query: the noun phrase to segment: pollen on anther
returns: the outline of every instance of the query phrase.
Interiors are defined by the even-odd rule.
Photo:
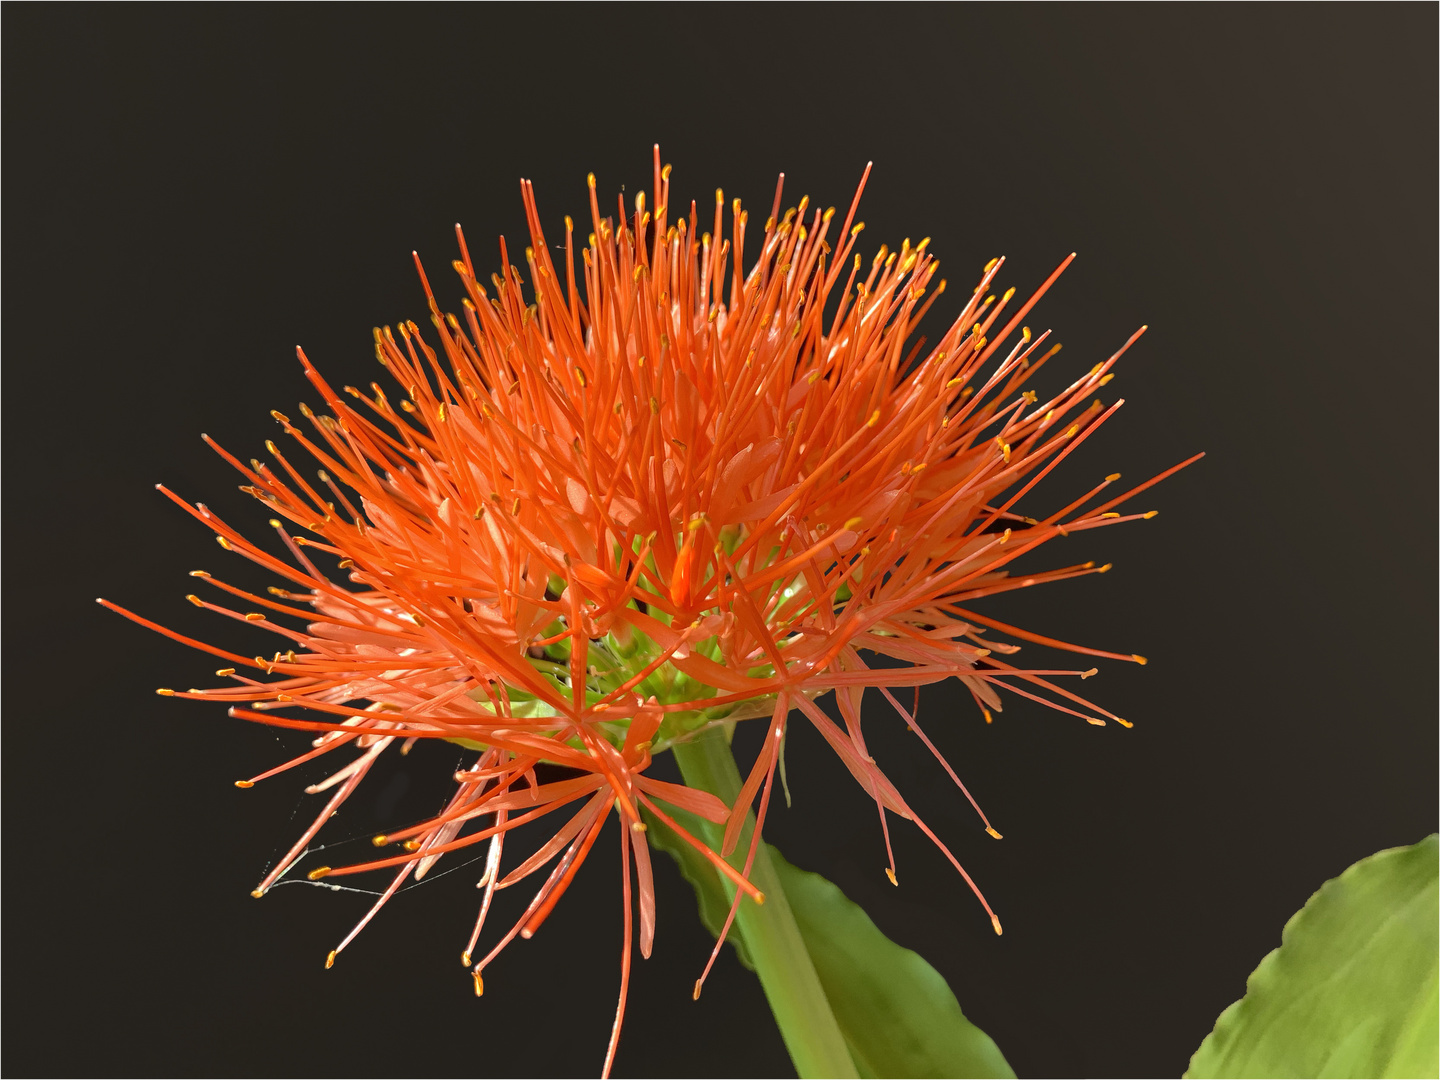
[[[252,781],[244,780],[238,780],[234,782],[234,787],[242,789],[249,789],[255,786]]]
[[[893,869],[889,867],[886,867],[884,872],[892,885],[898,887],[898,881],[895,873]]]
[[[307,878],[312,881],[317,881],[329,874],[332,868],[327,866],[321,866],[312,870],[307,874]]]
[[[1003,934],[1002,926],[998,917],[992,914],[991,919],[992,921],[992,925],[997,936]]]
[[[326,959],[325,966],[327,970],[333,967],[337,954],[337,950],[331,950],[328,954]]]
[[[484,992],[484,983],[483,978],[480,972],[476,971],[472,973],[474,992],[476,997],[482,997]]]
[[[1003,838],[1001,834],[991,826],[987,825],[985,831],[992,837],[998,840]]]

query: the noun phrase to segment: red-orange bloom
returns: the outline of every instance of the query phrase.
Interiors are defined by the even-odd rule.
[[[528,182],[521,185],[531,236],[523,275],[501,246],[501,271],[480,282],[459,229],[462,313],[442,313],[421,269],[438,349],[414,322],[375,332],[376,355],[402,391],[394,402],[380,385],[336,391],[299,355],[329,415],[300,406],[305,426],[272,414],[321,469],[311,480],[270,442],[272,464],[244,463],[213,444],[267,507],[287,561],[249,541],[209,510],[167,493],[233,550],[294,583],[263,598],[197,572],[206,583],[242,601],[239,609],[191,596],[210,611],[259,624],[286,639],[273,657],[246,657],[183,637],[106,602],[128,617],[223,658],[231,685],[172,696],[233,702],[232,716],[319,733],[312,750],[241,786],[349,745],[359,753],[313,791],[334,790],[325,810],[255,890],[259,896],[293,866],[321,825],[393,742],[435,737],[475,748],[447,809],[423,823],[375,839],[403,850],[359,865],[311,870],[312,878],[391,868],[394,880],[339,953],[412,872],[418,879],[445,853],[487,841],[483,901],[465,956],[476,978],[510,939],[536,931],[585,860],[611,811],[618,812],[625,893],[622,993],[605,1068],[614,1059],[630,958],[633,859],[643,955],[654,940],[654,897],[642,807],[673,826],[667,804],[726,825],[721,853],[689,838],[746,895],[763,899],[726,860],[758,795],[762,825],[789,714],[797,707],[827,740],[880,810],[913,821],[966,873],[875,764],[860,728],[863,691],[877,687],[938,759],[940,755],[890,689],[960,678],[989,721],[1000,687],[1097,724],[1119,719],[1054,681],[1094,671],[1018,669],[1005,659],[1017,650],[987,632],[1096,657],[1144,659],[1055,641],[972,612],[974,598],[1106,570],[1089,563],[1011,578],[1009,564],[1055,537],[1147,516],[1114,509],[1182,466],[1111,498],[1115,475],[1043,518],[1022,514],[1019,500],[1120,407],[1091,400],[1126,347],[1045,400],[1027,386],[1059,348],[1021,324],[1064,263],[1023,304],[989,292],[1004,260],[992,260],[935,346],[911,341],[914,326],[946,288],[925,240],[863,260],[855,251],[859,191],[841,223],[804,200],[782,215],[779,185],[751,267],[743,269],[749,214],[717,192],[712,217],[676,207],[656,149],[653,191],[605,218],[590,180],[591,235],[579,246],[566,217],[563,266],[553,260]],[[764,717],[770,729],[735,804],[645,775],[653,755],[713,724]],[[557,860],[520,920],[478,962],[472,957],[494,894]],[[568,806],[572,812],[546,844],[506,873],[500,869],[509,830]],[[575,770],[573,778],[538,784],[533,768],[543,761]],[[836,725],[814,700],[834,690],[842,723]],[[872,670],[861,655],[868,651],[907,665]],[[311,553],[333,560],[349,584],[320,569]]]

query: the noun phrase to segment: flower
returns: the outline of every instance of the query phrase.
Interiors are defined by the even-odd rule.
[[[521,274],[501,241],[501,270],[482,283],[458,226],[462,314],[443,313],[418,262],[437,346],[413,322],[375,332],[375,355],[402,391],[394,401],[379,384],[335,392],[300,350],[299,359],[329,414],[300,405],[304,426],[275,411],[283,431],[322,466],[313,481],[272,442],[269,464],[240,461],[207,438],[269,510],[283,560],[199,505],[160,489],[215,533],[220,544],[291,582],[260,597],[196,570],[197,578],[242,602],[238,608],[191,595],[197,606],[271,630],[285,640],[272,657],[247,657],[179,635],[104,600],[119,613],[223,659],[227,686],[164,695],[230,703],[233,717],[317,733],[312,750],[239,785],[244,787],[347,746],[359,752],[311,792],[335,792],[311,826],[254,890],[259,897],[287,872],[388,746],[445,738],[475,751],[443,813],[374,841],[400,850],[357,865],[310,870],[311,879],[389,868],[391,885],[327,960],[327,967],[409,876],[420,878],[446,853],[488,842],[479,915],[464,956],[480,993],[484,968],[510,940],[536,932],[586,859],[612,810],[621,818],[625,941],[620,1002],[605,1065],[611,1067],[623,1015],[632,935],[631,862],[644,956],[654,940],[654,895],[642,808],[679,831],[757,903],[764,897],[726,861],[758,796],[753,860],[792,708],[814,724],[877,806],[889,849],[887,814],[914,821],[965,877],[1000,933],[1000,923],[957,859],[909,806],[868,752],[860,721],[864,691],[878,688],[964,792],[963,785],[892,689],[959,678],[989,722],[1003,688],[1097,724],[1119,719],[1053,680],[1094,671],[1018,669],[992,632],[1085,655],[1144,662],[1143,658],[1066,644],[974,613],[975,598],[1109,569],[1089,563],[1011,578],[1013,561],[1064,534],[1152,516],[1114,510],[1174,470],[1087,509],[1119,476],[1042,518],[1022,515],[1017,503],[1121,406],[1089,402],[1129,344],[1045,401],[1027,386],[1060,348],[1022,324],[1069,258],[1021,305],[990,291],[1004,260],[991,260],[950,326],[928,352],[912,331],[945,289],[927,239],[861,259],[855,199],[836,230],[834,208],[781,210],[783,175],[750,269],[743,269],[749,213],[716,191],[712,222],[676,206],[656,148],[653,191],[605,218],[590,177],[591,235],[580,246],[566,217],[563,267],[552,255],[529,182],[521,186],[531,237]],[[654,755],[712,725],[756,718],[770,726],[733,808],[708,793],[647,776]],[[495,894],[555,862],[520,919],[478,962],[473,954]],[[569,806],[572,812],[547,843],[506,873],[500,868],[509,831]],[[678,807],[726,826],[720,853],[682,830],[663,806]],[[540,784],[534,770],[542,761],[574,771],[568,778]],[[814,703],[833,690],[843,727]],[[868,651],[906,666],[874,670],[861,655]],[[332,559],[348,585],[319,567]]]

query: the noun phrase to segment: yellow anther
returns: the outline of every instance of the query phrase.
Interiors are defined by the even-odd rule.
[[[885,873],[891,884],[898,887],[898,881],[892,868],[886,867],[885,869]]]
[[[254,898],[258,899],[264,896],[264,891],[258,888],[256,888],[249,893]]]
[[[1142,519],[1147,520],[1151,519],[1158,515],[1158,511],[1154,510],[1146,512],[1142,515]]]
[[[1095,569],[1097,573],[1106,573],[1113,567],[1113,563],[1107,563]]]
[[[332,868],[325,866],[321,866],[310,871],[307,875],[308,880],[316,881],[321,879],[330,873]]]
[[[863,523],[863,519],[858,516],[846,520],[843,525],[843,530],[857,530]]]
[[[878,423],[880,416],[879,410],[875,410],[867,421],[867,427],[873,427]]]
[[[462,965],[463,966],[469,967],[472,961],[472,954],[467,950],[461,953]]]
[[[475,996],[482,997],[484,992],[484,982],[480,972],[475,970],[472,974]]]
[[[185,598],[186,599],[197,607],[203,607],[204,603],[199,597],[194,594],[187,594]]]
[[[236,669],[230,666],[229,668],[216,669],[215,675],[221,677],[227,677],[235,673]]]
[[[328,954],[326,959],[325,966],[326,970],[329,970],[334,964],[337,954],[337,950],[331,950]]]
[[[642,821],[634,821],[631,825],[631,831],[638,833],[644,833],[648,831],[647,825]]]
[[[1000,260],[997,258],[993,258],[985,264],[983,272],[988,274],[996,265]]]
[[[421,844],[421,842],[417,839],[412,839],[404,842],[402,846],[406,851],[412,853],[418,850]]]
[[[1003,932],[1000,921],[993,913],[991,917],[992,921],[992,925],[997,936],[1003,934]]]
[[[1148,664],[1148,659],[1145,657],[1138,654],[1132,654],[1132,659],[1137,663],[1143,666]]]
[[[1117,473],[1108,474],[1105,478],[1107,482],[1114,482],[1121,478],[1121,474],[1117,472]]]
[[[173,689],[167,688],[157,688],[155,692],[157,695],[164,696],[172,696],[176,693]]]
[[[385,846],[388,842],[388,838],[383,834],[378,834],[372,838],[372,844],[377,848]]]
[[[204,578],[208,578],[212,576],[208,572],[201,570],[196,570],[189,572],[189,576]]]
[[[987,824],[986,831],[989,835],[996,839],[1002,839],[1002,835],[991,826]]]
[[[1108,373],[1099,380],[1099,385],[1103,387],[1109,383],[1114,377],[1114,373]]]
[[[991,711],[982,705],[982,710],[986,724],[991,724],[993,721],[993,717]]]
[[[244,617],[246,621],[264,621],[266,617],[264,614],[258,613],[247,613]]]
[[[221,547],[226,550],[232,550],[231,545],[225,537],[217,535],[216,540]]]
[[[1119,518],[1121,514],[1112,511],[1100,514],[1099,517],[1102,519],[1112,519]]]

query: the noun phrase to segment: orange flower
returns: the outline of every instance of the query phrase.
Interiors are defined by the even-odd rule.
[[[191,597],[201,607],[272,630],[287,640],[272,657],[246,657],[183,637],[102,600],[128,617],[225,659],[230,686],[172,696],[235,702],[232,716],[319,733],[312,750],[240,786],[351,744],[360,754],[310,791],[335,790],[324,811],[256,889],[258,897],[287,871],[388,745],[443,738],[477,751],[445,812],[375,841],[404,851],[355,866],[311,870],[311,879],[389,867],[397,873],[383,897],[329,957],[331,962],[411,873],[419,879],[444,853],[488,841],[483,902],[464,960],[469,965],[494,893],[557,861],[520,920],[473,968],[477,993],[484,968],[513,936],[533,934],[568,886],[613,809],[619,814],[625,897],[622,995],[605,1067],[609,1071],[623,1015],[631,936],[630,861],[635,865],[643,955],[654,937],[654,897],[641,807],[674,826],[662,803],[726,824],[721,854],[688,837],[739,889],[763,899],[726,860],[758,795],[753,859],[792,707],[805,713],[877,805],[889,848],[887,812],[915,822],[972,884],[958,861],[908,805],[868,753],[860,722],[863,691],[877,687],[938,759],[940,754],[890,689],[960,678],[989,722],[1001,687],[1098,724],[1118,719],[1052,680],[1094,671],[1017,669],[1004,659],[1018,648],[985,636],[989,631],[1086,655],[1145,661],[1048,639],[970,611],[980,597],[1109,569],[1089,563],[1013,578],[1008,565],[1055,537],[1148,516],[1113,509],[1174,470],[1087,509],[1119,476],[1045,517],[1024,516],[1018,502],[1121,406],[1088,403],[1126,347],[1045,401],[1026,386],[1059,348],[1021,325],[1070,258],[1023,304],[989,292],[1004,260],[992,260],[935,346],[910,341],[915,325],[946,288],[925,240],[861,260],[854,202],[836,229],[834,208],[781,210],[779,185],[752,266],[743,268],[749,214],[716,192],[712,221],[676,205],[656,148],[653,191],[605,218],[590,177],[592,233],[579,248],[566,217],[563,266],[555,264],[528,182],[521,185],[531,236],[523,275],[501,245],[501,271],[480,282],[458,226],[462,314],[442,313],[421,269],[438,349],[414,322],[375,332],[376,355],[403,392],[394,402],[378,384],[335,392],[300,352],[300,361],[330,414],[299,407],[309,433],[277,411],[280,426],[322,467],[315,482],[268,442],[273,465],[240,461],[214,444],[268,509],[287,562],[244,538],[205,507],[176,500],[234,550],[295,584],[263,598],[195,572],[254,613]],[[763,716],[770,729],[736,804],[646,776],[652,756],[712,725]],[[580,806],[540,849],[502,876],[503,843],[510,829],[573,804]],[[575,770],[572,778],[539,784],[533,768],[542,761]],[[332,557],[351,585],[337,584],[309,555]],[[843,728],[814,704],[834,690]],[[863,651],[902,661],[904,668],[870,669]]]

